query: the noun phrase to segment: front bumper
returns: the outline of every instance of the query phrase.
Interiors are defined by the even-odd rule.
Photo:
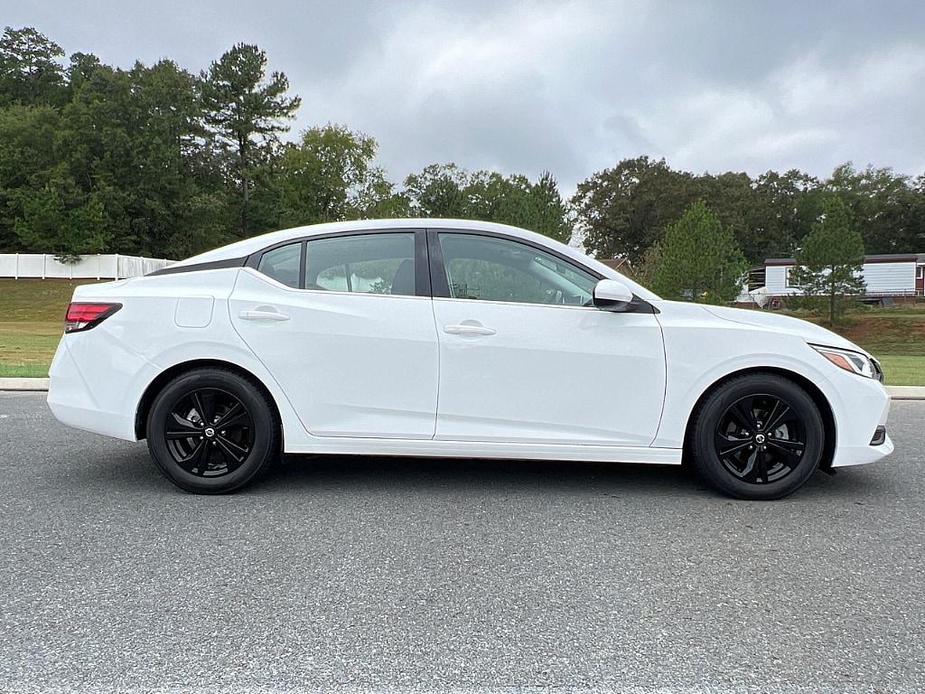
[[[890,397],[883,385],[874,379],[864,379],[845,373],[847,379],[840,389],[843,398],[841,403],[837,408],[833,407],[836,421],[836,445],[832,467],[841,467],[871,463],[877,461],[893,452],[894,445],[887,431],[881,444],[870,445],[879,427],[886,427],[890,408]]]

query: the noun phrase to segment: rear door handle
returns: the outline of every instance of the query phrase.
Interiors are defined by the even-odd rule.
[[[242,310],[239,315],[241,319],[245,320],[262,321],[285,321],[289,320],[289,316],[280,312],[275,309],[264,307],[258,307],[257,309],[251,310]]]
[[[470,336],[485,336],[497,334],[495,330],[484,326],[474,321],[472,322],[464,322],[460,324],[452,325],[445,325],[444,332],[451,335]]]

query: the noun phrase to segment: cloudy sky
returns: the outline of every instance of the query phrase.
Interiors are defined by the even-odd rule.
[[[255,42],[268,52],[272,69],[284,71],[303,102],[294,130],[333,121],[373,135],[380,142],[380,159],[395,180],[429,163],[453,161],[465,167],[537,174],[548,168],[567,191],[593,172],[640,154],[666,158],[673,166],[692,170],[760,172],[795,167],[823,176],[840,162],[871,163],[911,174],[925,173],[925,2],[905,2],[632,2],[467,0],[458,2],[314,2],[294,0],[229,1],[0,0],[0,22],[15,26],[32,25],[61,44],[67,52],[94,52],[106,62],[123,66],[169,57],[197,72],[237,41]]]

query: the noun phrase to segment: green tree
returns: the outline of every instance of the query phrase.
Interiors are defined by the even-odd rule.
[[[648,249],[660,240],[667,224],[679,218],[688,205],[699,198],[695,177],[690,173],[673,171],[663,159],[656,161],[644,156],[621,161],[613,168],[596,173],[579,185],[571,201],[579,227],[583,230],[585,247],[598,258],[627,258],[633,263],[639,263]]]
[[[561,197],[555,180],[549,172],[544,172],[535,183],[523,175],[504,176],[496,172],[480,171],[470,175],[467,185],[462,189],[465,217],[514,225],[540,233],[565,243],[569,241],[572,231],[567,208]]]
[[[550,171],[545,171],[531,187],[528,203],[524,208],[521,225],[567,244],[571,239],[574,229],[569,206],[563,199],[559,191],[557,181]]]
[[[65,55],[62,48],[32,27],[16,29],[7,26],[0,38],[0,106],[16,103],[26,105],[59,104],[64,93],[64,70],[60,60]]]
[[[66,75],[69,98],[90,78],[96,70],[102,67],[102,63],[98,57],[92,54],[78,52],[71,55],[69,64]]]
[[[27,250],[44,253],[51,252],[64,262],[75,260],[82,254],[108,252],[113,235],[107,225],[103,202],[98,195],[83,196],[71,179],[65,177],[52,180],[42,189],[24,191],[21,195],[20,204],[21,214],[15,224],[15,229]]]
[[[289,129],[285,122],[293,117],[301,102],[300,98],[285,96],[290,84],[283,72],[274,72],[267,76],[267,54],[256,46],[242,43],[236,45],[211,65],[207,73],[202,74],[202,98],[206,113],[206,121],[223,147],[233,154],[230,173],[239,195],[238,233],[247,237],[253,230],[249,217],[249,204],[252,192],[254,169],[272,157],[278,134]]]
[[[227,232],[232,220],[224,211],[224,184],[218,159],[207,138],[198,90],[198,79],[166,59],[150,67],[137,63],[129,72],[89,62],[61,115],[61,125],[55,137],[58,162],[83,195],[100,201],[112,242],[111,251],[180,257],[231,238]]]
[[[794,285],[800,287],[807,297],[825,297],[829,323],[833,325],[843,312],[846,296],[862,294],[864,290],[864,283],[859,274],[862,268],[864,255],[864,241],[856,226],[855,218],[849,207],[838,196],[831,196],[824,204],[823,213],[803,242],[802,248],[796,254],[797,266],[793,269],[792,281]]]
[[[739,236],[739,241],[745,255],[753,263],[762,264],[766,258],[790,256],[803,237],[808,234],[814,221],[820,213],[823,196],[819,180],[796,169],[792,169],[782,173],[769,171],[757,177],[753,183],[755,194],[754,204],[748,212],[746,224]]]
[[[408,175],[404,183],[404,191],[409,199],[414,214],[423,217],[446,218],[460,218],[466,215],[467,207],[464,189],[468,186],[469,178],[468,173],[454,164],[433,164],[426,166],[420,173]]]
[[[580,184],[571,202],[588,249],[598,256],[626,258],[638,266],[650,248],[661,239],[667,225],[678,218],[689,205],[698,200],[704,201],[723,226],[733,230],[742,253],[751,263],[760,264],[767,258],[790,255],[798,243],[809,231],[821,208],[824,186],[820,181],[797,170],[780,173],[770,171],[755,178],[743,173],[695,174],[671,169],[665,161],[641,157],[621,161],[613,168],[596,173]]]
[[[753,264],[762,264],[766,258],[787,256],[792,253],[796,240],[808,233],[813,220],[818,214],[818,205],[814,205],[814,189],[818,188],[818,181],[798,171],[789,171],[782,175],[770,171],[754,179],[744,173],[703,174],[694,178],[694,186],[698,195],[716,215],[723,226],[732,229],[735,233],[737,242],[745,257]]]
[[[395,184],[387,180],[383,171],[377,168],[366,180],[364,188],[358,192],[355,211],[358,219],[406,218],[412,216],[409,198],[403,192],[399,192]]]
[[[668,299],[686,299],[701,303],[729,303],[738,295],[748,265],[737,245],[730,229],[725,228],[703,202],[696,202],[689,207],[675,223],[668,225],[663,239],[655,246],[656,250],[648,260],[656,263],[651,273],[653,290]]]
[[[868,252],[881,253],[918,252],[925,237],[925,226],[920,214],[922,197],[908,176],[897,174],[888,168],[877,168],[870,166],[860,171],[855,169],[850,162],[837,167],[825,184],[825,190],[838,195],[851,210]]]
[[[298,225],[351,219],[363,216],[371,195],[376,196],[376,187],[383,178],[381,170],[373,164],[378,145],[373,138],[337,125],[329,125],[305,130],[298,144],[285,149],[278,166],[281,220],[284,225]]]
[[[468,218],[520,226],[565,242],[571,238],[572,226],[568,208],[558,191],[555,179],[549,172],[545,172],[534,182],[524,175],[505,176],[500,173],[482,170],[471,173],[452,164],[426,166],[420,173],[407,176],[404,193],[412,213],[424,217]]]
[[[60,126],[60,117],[56,110],[47,106],[29,106],[13,105],[6,108],[0,108],[0,252],[14,252],[22,249],[21,239],[15,231],[16,220],[21,214],[21,204],[27,191],[42,189],[50,179],[58,159],[55,147],[55,138]]]

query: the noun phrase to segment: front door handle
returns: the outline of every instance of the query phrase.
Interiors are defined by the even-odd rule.
[[[470,336],[485,336],[497,334],[495,330],[484,326],[474,321],[466,321],[455,325],[445,325],[444,332],[451,335]]]
[[[257,309],[251,310],[242,310],[239,315],[241,319],[245,320],[262,321],[286,321],[291,318],[287,315],[275,309],[267,307],[258,307]]]

